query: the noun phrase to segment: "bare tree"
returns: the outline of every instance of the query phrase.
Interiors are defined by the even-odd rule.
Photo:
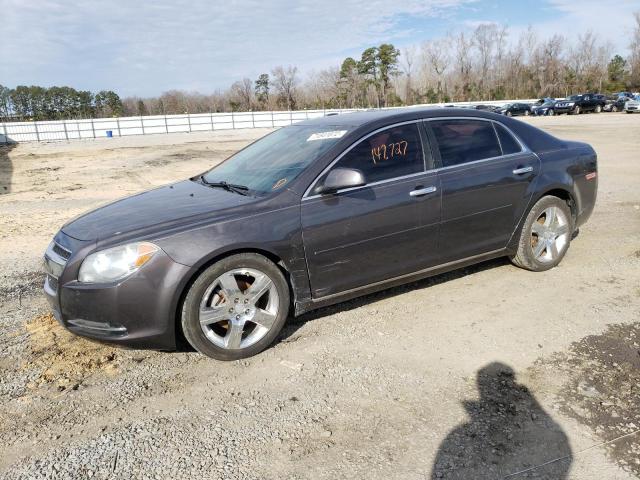
[[[298,83],[297,72],[297,67],[293,66],[289,66],[285,68],[282,66],[278,66],[271,71],[274,78],[274,86],[279,95],[279,103],[288,110],[293,110],[296,106],[296,88]]]
[[[450,38],[428,42],[423,44],[422,49],[426,68],[431,70],[435,73],[437,80],[437,96],[438,102],[442,102],[446,93],[446,89],[444,83],[444,76],[451,62],[451,46]]]
[[[251,110],[253,105],[253,82],[249,78],[245,78],[241,81],[236,81],[231,87],[232,94],[235,98],[237,104],[240,110]]]
[[[498,27],[494,24],[480,24],[475,30],[473,34],[472,43],[477,50],[478,54],[479,72],[479,92],[483,100],[488,98],[487,84],[491,84],[492,78],[489,78],[489,70],[493,64],[493,58],[497,36],[498,36]]]

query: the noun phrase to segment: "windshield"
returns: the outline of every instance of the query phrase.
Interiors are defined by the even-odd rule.
[[[298,126],[294,125],[282,128],[258,140],[203,175],[204,181],[208,183],[225,182],[231,184],[246,186],[249,190],[259,193],[265,193],[278,190],[284,187],[300,174],[303,170],[336,143],[339,139],[345,135],[346,130],[337,130],[330,126]]]
[[[553,106],[555,102],[553,101],[546,101],[540,106],[544,107],[548,107]]]

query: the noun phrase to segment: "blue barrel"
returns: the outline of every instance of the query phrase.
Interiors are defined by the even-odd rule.
[[[108,130],[106,131],[106,135],[108,138],[112,138],[113,136],[113,132],[110,130]]]

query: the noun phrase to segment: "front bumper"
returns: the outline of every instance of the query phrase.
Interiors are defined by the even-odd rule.
[[[625,111],[636,112],[640,111],[640,105],[634,105],[630,106],[625,106]]]
[[[45,255],[45,269],[47,273],[44,288],[45,295],[57,320],[67,329],[73,333],[94,339],[116,343],[138,348],[172,349],[176,348],[175,316],[183,279],[187,278],[189,267],[176,263],[162,251],[158,252],[145,266],[130,276],[116,283],[102,284],[83,284],[76,280],[81,261],[94,249],[95,244],[88,242],[80,242],[59,232]],[[69,252],[69,257],[65,259],[52,250],[55,244]]]

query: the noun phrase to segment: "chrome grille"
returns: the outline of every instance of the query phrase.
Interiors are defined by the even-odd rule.
[[[64,270],[67,262],[71,255],[71,252],[58,244],[53,240],[49,245],[44,256],[44,267],[47,274],[45,285],[45,290],[50,294],[56,294],[58,287],[58,279]]]
[[[66,260],[71,256],[71,251],[68,250],[64,248],[57,243],[54,242],[53,245],[52,250],[61,257]]]

